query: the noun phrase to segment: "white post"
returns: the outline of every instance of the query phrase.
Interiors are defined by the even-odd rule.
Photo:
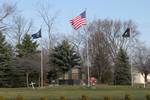
[[[43,53],[42,40],[42,36],[41,38],[41,87],[43,87]]]

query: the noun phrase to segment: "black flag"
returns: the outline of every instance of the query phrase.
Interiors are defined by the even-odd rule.
[[[125,37],[130,37],[130,28],[127,28],[123,34],[122,37],[127,38]]]

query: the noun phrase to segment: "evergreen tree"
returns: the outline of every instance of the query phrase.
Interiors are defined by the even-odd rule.
[[[29,56],[34,54],[38,51],[37,50],[38,45],[36,41],[34,43],[30,35],[29,34],[25,34],[24,38],[21,44],[17,44],[16,46],[18,55],[17,53],[18,58],[19,57]]]
[[[126,51],[121,48],[118,53],[116,60],[115,68],[114,77],[114,84],[117,85],[130,85],[131,83],[131,74],[129,62],[129,59],[127,55]]]
[[[81,63],[81,58],[77,52],[75,50],[73,46],[71,46],[67,40],[63,40],[61,44],[59,44],[56,46],[54,48],[51,53],[50,58],[51,63],[56,67],[52,69],[55,70],[57,70],[59,72],[63,73],[63,74],[68,71],[71,71],[71,68],[75,66],[76,65],[80,65]],[[71,75],[71,74],[69,75],[70,77],[69,76],[70,80],[72,76]]]
[[[15,58],[13,62],[13,65],[11,77],[11,87],[24,87],[25,85],[25,81],[26,83],[25,78],[25,72],[23,68],[21,68],[23,67],[18,64],[20,64],[19,61],[20,59],[19,58]],[[18,61],[18,59],[19,59],[19,60]]]
[[[36,58],[40,58],[36,55],[37,52],[38,54],[37,49],[38,45],[36,41],[34,43],[30,35],[29,34],[25,34],[25,35],[21,43],[16,45],[17,58],[17,65],[16,63],[17,68],[16,69],[18,74],[15,74],[19,77],[18,78],[22,83],[21,85],[20,83],[20,86],[24,86],[25,84],[23,84],[24,81],[25,83],[26,81],[26,86],[29,87],[29,76],[33,74],[31,73],[39,72],[38,70],[35,70],[38,65],[40,65],[39,62],[39,60],[35,60],[35,57],[36,56],[37,56]]]
[[[11,80],[11,76],[12,72],[11,74],[12,69],[12,65],[13,59],[12,61],[13,57],[13,54],[11,45],[6,42],[5,37],[2,33],[1,31],[0,33],[0,86],[5,86],[6,87],[10,86]]]

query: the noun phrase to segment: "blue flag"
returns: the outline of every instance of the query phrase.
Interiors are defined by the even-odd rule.
[[[32,35],[33,39],[36,39],[41,37],[41,28],[37,33],[33,34]]]

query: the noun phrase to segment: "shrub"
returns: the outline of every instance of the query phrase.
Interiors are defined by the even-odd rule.
[[[68,99],[64,96],[62,96],[61,95],[60,100],[66,100]]]
[[[84,95],[82,95],[81,100],[89,100],[88,96]]]
[[[109,96],[106,96],[105,95],[104,100],[111,100],[113,99]]]
[[[3,96],[0,96],[0,100],[5,100]]]
[[[48,100],[48,98],[46,97],[41,97],[40,100]]]
[[[147,94],[146,96],[146,100],[150,100],[150,94]]]
[[[23,96],[19,95],[16,97],[16,100],[24,100]]]
[[[131,95],[129,94],[125,94],[125,96],[124,100],[132,100],[131,97]]]

